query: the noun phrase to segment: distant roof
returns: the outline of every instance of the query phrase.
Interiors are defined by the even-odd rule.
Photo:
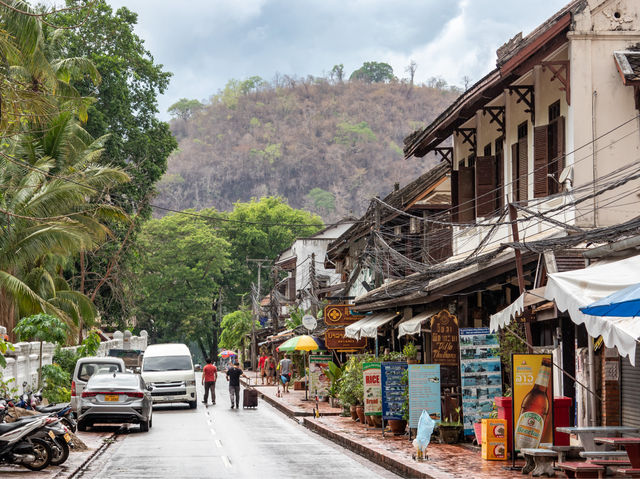
[[[640,82],[640,51],[614,51],[614,58],[616,62],[616,65],[625,85],[632,84]]]

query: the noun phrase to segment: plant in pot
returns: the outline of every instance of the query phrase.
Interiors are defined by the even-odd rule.
[[[460,408],[458,407],[455,415],[450,415],[448,419],[444,421],[441,421],[438,427],[440,438],[440,442],[448,444],[453,444],[458,442],[462,431],[463,425],[460,419]]]
[[[341,378],[343,373],[343,369],[335,363],[329,360],[327,369],[324,371],[327,376],[330,380],[330,386],[328,390],[330,401],[331,407],[337,407],[337,401],[339,390],[339,382]]]
[[[363,403],[363,394],[364,396],[362,373],[362,364],[360,360],[357,356],[351,356],[345,365],[341,376],[338,382],[338,396],[343,405],[349,405],[352,419],[360,419],[363,424],[365,421]]]
[[[408,342],[404,347],[402,352],[407,361],[408,364],[418,364],[417,356],[418,352],[416,347],[413,342]]]

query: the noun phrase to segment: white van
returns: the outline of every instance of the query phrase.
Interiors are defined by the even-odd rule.
[[[188,402],[191,409],[197,408],[196,384],[195,373],[189,349],[185,344],[157,344],[146,347],[143,357],[141,374],[146,384],[152,387],[151,392],[154,404],[176,402]]]
[[[79,400],[86,385],[90,377],[94,374],[108,372],[125,372],[125,363],[121,358],[111,357],[84,357],[77,360],[72,379],[71,390],[71,405],[73,410],[77,413]]]

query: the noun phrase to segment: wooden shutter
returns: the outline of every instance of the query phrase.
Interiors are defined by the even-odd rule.
[[[475,167],[475,185],[476,217],[485,217],[489,216],[495,211],[496,203],[496,181],[497,177],[496,170],[496,156],[482,156],[476,158]]]
[[[459,222],[464,223],[469,223],[475,221],[475,197],[474,192],[475,186],[474,175],[475,171],[474,168],[460,166],[458,177],[458,193],[459,197],[458,214]]]
[[[557,145],[558,169],[558,179],[564,168],[566,164],[565,159],[566,150],[565,149],[565,117],[561,116],[557,119],[557,133],[558,131]]]
[[[549,192],[548,187],[548,180],[547,175],[549,171],[548,144],[548,138],[549,128],[547,124],[542,126],[534,127],[534,171],[533,175],[534,187],[534,198],[542,198],[548,196]]]
[[[519,186],[518,177],[519,173],[518,166],[518,143],[513,143],[511,149],[511,173],[512,171],[511,180],[511,191],[512,195],[511,202],[515,202],[519,200]]]
[[[458,188],[459,176],[457,170],[452,170],[450,179],[451,199],[451,221],[455,223],[459,222],[458,213],[459,197]]]
[[[288,285],[288,297],[289,301],[295,301],[296,299],[296,281],[295,272],[293,272],[291,277],[288,278],[287,287]]]
[[[496,158],[497,180],[497,193],[496,210],[501,211],[504,205],[504,150],[501,144],[500,149],[496,148]],[[502,138],[496,141],[503,142]]]
[[[423,256],[423,261],[428,264],[433,264],[441,262],[452,256],[452,227],[433,223],[429,225],[425,238],[425,250]],[[447,221],[448,217],[443,220]]]
[[[527,136],[518,140],[518,174],[519,202],[528,202],[528,156],[527,149],[528,145]]]

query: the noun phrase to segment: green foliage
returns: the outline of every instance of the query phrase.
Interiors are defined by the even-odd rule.
[[[333,193],[324,190],[316,187],[311,190],[307,196],[313,203],[316,208],[322,210],[326,212],[331,212],[335,210],[335,197]]]
[[[83,356],[76,352],[71,349],[65,349],[59,346],[57,346],[53,356],[53,363],[58,365],[61,368],[71,377],[78,359]]]
[[[342,64],[335,64],[329,73],[329,76],[331,80],[341,83],[343,81],[344,77],[344,65]]]
[[[42,392],[44,398],[45,398],[51,403],[67,402],[70,401],[70,389],[71,377],[69,373],[58,364],[50,364],[42,367],[42,377],[44,385]]]
[[[371,83],[386,83],[394,80],[393,68],[389,64],[381,62],[364,62],[362,67],[352,73],[349,80],[359,80]]]
[[[408,373],[408,369],[405,369],[402,374],[401,380],[401,384],[405,385],[405,388],[402,394],[404,399],[402,407],[402,419],[409,422],[409,386]]]
[[[523,341],[510,331],[511,330],[521,337],[525,337],[525,324],[514,322],[509,325],[509,329],[501,329],[499,335],[499,344],[500,346],[497,352],[501,359],[503,374],[507,377],[511,377],[512,367],[512,354],[520,354],[525,353],[529,350]]]
[[[7,350],[14,351],[15,349],[12,343],[11,343],[7,341],[2,337],[0,337],[0,367],[5,368],[7,363],[6,364],[6,360],[5,355]]]
[[[48,314],[41,313],[27,317],[20,320],[14,329],[14,332],[21,341],[32,341],[49,342],[57,344],[62,344],[66,341],[69,328],[65,323],[58,318]]]
[[[83,341],[81,346],[78,349],[78,353],[79,357],[94,356],[97,354],[101,342],[99,334],[95,331],[91,331]]]
[[[417,354],[418,352],[416,347],[414,343],[412,342],[408,342],[404,347],[402,353],[406,359],[416,359]]]
[[[352,124],[348,122],[344,122],[337,125],[338,129],[338,133],[334,138],[334,142],[342,145],[355,146],[360,142],[368,142],[377,140],[376,136],[371,129],[366,121],[363,121],[357,124]]]
[[[343,368],[339,366],[332,361],[328,361],[328,367],[325,371],[325,373],[330,380],[329,396],[334,398],[338,396],[339,388],[339,382],[342,376],[343,372]]]
[[[338,396],[343,405],[360,405],[364,404],[363,367],[363,363],[374,359],[373,355],[351,355],[344,367],[344,370],[338,382]]]
[[[239,98],[252,92],[257,91],[266,84],[260,76],[253,76],[244,80],[230,79],[223,89],[213,96],[212,101],[222,103],[229,109],[234,110],[238,106]]]
[[[252,315],[248,308],[244,307],[240,309],[224,316],[221,325],[222,332],[220,338],[220,347],[233,350],[244,349],[246,340],[246,335],[251,331]],[[260,327],[257,321],[255,323],[256,327]]]
[[[11,378],[5,381],[0,375],[0,397],[5,398],[12,398],[16,396],[18,389],[16,385],[15,378]]]
[[[191,118],[193,114],[201,110],[204,106],[199,100],[193,99],[182,98],[170,106],[167,111],[172,117],[176,117],[186,121]]]
[[[302,324],[302,318],[306,313],[304,309],[299,307],[289,309],[289,318],[285,320],[285,322],[287,329],[294,329]]]
[[[269,165],[273,165],[276,161],[278,159],[282,157],[281,144],[280,143],[276,144],[269,144],[263,149],[265,150],[253,149],[251,150],[251,154],[265,160]]]

